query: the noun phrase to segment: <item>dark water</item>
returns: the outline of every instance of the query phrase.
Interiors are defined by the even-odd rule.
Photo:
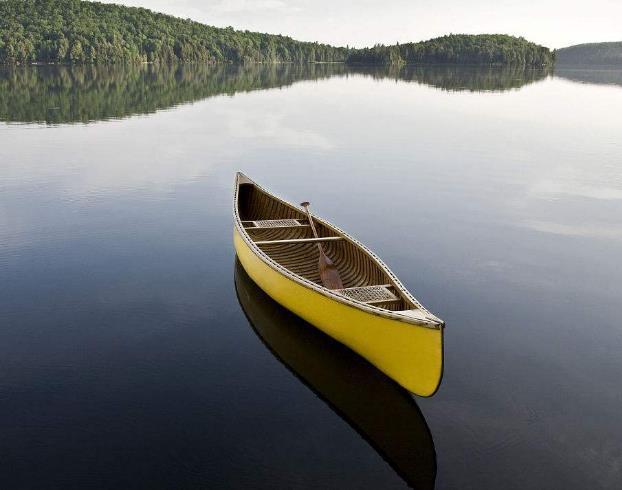
[[[552,489],[619,488],[622,478],[622,389],[622,330],[619,320],[622,295],[622,75],[612,70],[561,69],[554,72],[444,67],[385,69],[279,65],[242,67],[35,67],[0,70],[0,346],[0,489],[160,488],[325,488]],[[231,206],[233,173],[239,169],[294,203],[309,199],[316,212],[346,229],[380,254],[418,298],[447,322],[445,377],[437,396],[414,399],[351,352],[328,339],[266,298],[236,265],[232,244]]]

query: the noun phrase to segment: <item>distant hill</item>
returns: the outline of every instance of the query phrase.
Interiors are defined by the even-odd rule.
[[[213,27],[189,20],[153,12],[145,9],[77,0],[0,0],[0,63],[11,64],[36,62],[59,63],[172,62],[233,63],[256,62],[345,62],[371,64],[438,63],[541,66],[551,64],[554,56],[549,49],[516,37],[504,35],[449,35],[426,41],[392,46],[379,45],[364,49],[351,49],[310,42],[301,42],[285,36]]]
[[[349,55],[348,60],[352,62],[369,63],[393,63],[397,62],[414,63],[442,63],[465,64],[506,65],[510,64],[536,66],[551,65],[554,61],[554,54],[547,48],[528,41],[523,38],[506,35],[483,34],[479,35],[466,35],[449,35],[421,42],[401,44],[391,46],[377,45],[371,48],[357,50]]]
[[[559,64],[607,65],[618,65],[622,66],[622,42],[604,42],[600,43],[589,43],[576,45],[560,49],[556,51],[556,59]]]

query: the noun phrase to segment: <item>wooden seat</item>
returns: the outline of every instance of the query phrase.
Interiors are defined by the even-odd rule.
[[[396,302],[400,302],[402,300],[387,288],[391,287],[390,283],[383,285],[375,285],[356,287],[347,288],[335,290],[335,292],[354,300],[368,304],[379,304]]]
[[[263,229],[286,228],[290,228],[309,227],[309,225],[301,223],[298,219],[271,219],[269,220],[263,220],[243,221],[244,226],[249,229]],[[248,227],[247,224],[253,225]]]

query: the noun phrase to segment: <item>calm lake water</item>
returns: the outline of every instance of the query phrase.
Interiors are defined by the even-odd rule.
[[[387,69],[276,65],[243,67],[34,67],[0,70],[0,487],[4,489],[165,488],[283,488],[592,489],[619,488],[622,477],[622,325],[622,72],[567,68],[551,72],[442,67]],[[315,212],[347,230],[377,252],[424,304],[447,322],[444,383],[432,399],[413,398],[359,358],[263,296],[236,263],[232,242],[232,183],[237,169],[294,203],[309,199]]]

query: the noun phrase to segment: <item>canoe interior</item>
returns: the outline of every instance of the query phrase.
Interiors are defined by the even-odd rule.
[[[238,212],[244,228],[254,242],[313,238],[312,231],[303,212],[278,200],[253,184],[244,183],[239,185],[238,198]],[[337,241],[328,241],[321,243],[325,252],[335,264],[343,281],[344,288],[385,285],[396,299],[375,303],[373,306],[392,311],[398,311],[416,309],[416,305],[412,304],[394,283],[393,279],[357,244],[344,239]],[[319,252],[316,243],[272,243],[258,245],[270,258],[293,273],[322,286],[318,268]],[[296,219],[302,226],[267,228],[256,227],[253,222],[260,220],[275,220],[278,219]],[[341,237],[338,231],[313,219],[320,237]]]

